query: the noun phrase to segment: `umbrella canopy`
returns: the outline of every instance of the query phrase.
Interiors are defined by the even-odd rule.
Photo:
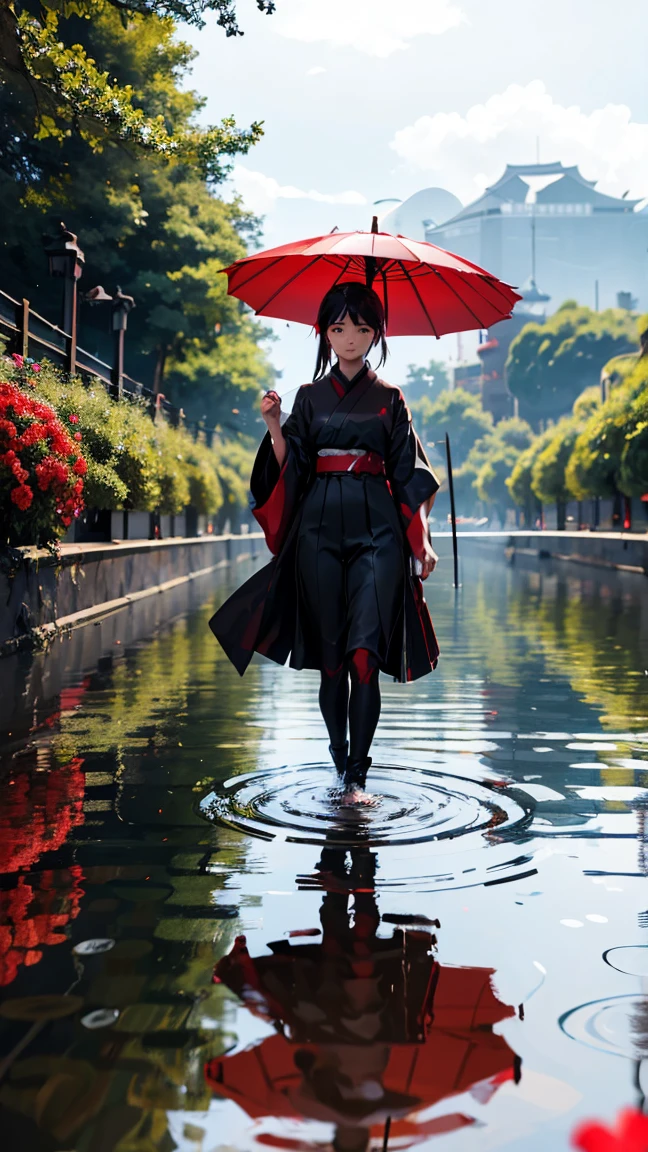
[[[376,216],[370,232],[335,232],[252,254],[223,270],[228,275],[228,292],[251,306],[257,314],[314,325],[322,298],[335,284],[357,280],[373,287],[384,302],[388,335],[441,335],[452,332],[484,328],[510,316],[513,306],[521,298],[510,286],[471,262],[431,244],[378,231]]]

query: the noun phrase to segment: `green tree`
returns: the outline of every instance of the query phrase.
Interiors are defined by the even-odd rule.
[[[610,497],[620,490],[629,494],[643,494],[635,490],[642,485],[641,474],[635,477],[633,460],[640,464],[642,437],[641,427],[648,385],[648,362],[643,357],[613,391],[607,401],[599,406],[587,420],[575,441],[565,474],[567,488],[578,500],[589,496]],[[623,484],[630,484],[632,492],[621,487],[621,470],[626,448],[630,454],[630,463],[624,474]],[[636,433],[638,444],[629,448]]]
[[[493,427],[491,414],[483,411],[480,398],[472,395],[461,389],[450,391],[443,391],[433,403],[427,396],[412,404],[412,411],[425,441],[435,442],[443,439],[447,431],[450,438],[453,467],[458,468],[463,464],[475,442]]]
[[[132,86],[93,55],[84,41],[83,24],[89,24],[109,9],[124,23],[141,27],[152,21],[172,27],[174,18],[201,26],[205,11],[215,11],[227,36],[242,34],[236,19],[235,0],[4,0],[0,5],[0,78],[10,84],[16,96],[23,120],[31,121],[40,138],[64,139],[71,129],[99,149],[109,140],[118,140],[168,158],[181,158],[195,166],[204,176],[220,178],[222,174],[222,156],[246,150],[261,132],[257,122],[246,132],[239,131],[230,116],[218,126],[201,130],[187,124],[171,130],[162,113],[148,113],[140,104]],[[273,0],[256,0],[257,9],[269,13],[275,10]]]
[[[421,399],[425,397],[432,402],[436,399],[442,391],[449,389],[450,382],[446,364],[436,360],[430,360],[427,366],[417,366],[413,364],[408,365],[408,371],[404,386],[404,393],[408,404]]]
[[[627,496],[645,496],[648,492],[648,380],[647,387],[633,400],[628,422],[631,430],[626,432],[625,443],[622,451],[621,464],[618,481],[619,488]]]
[[[563,505],[571,498],[571,493],[566,484],[565,471],[570,459],[575,442],[582,427],[582,420],[575,416],[563,418],[552,430],[553,434],[544,448],[538,453],[532,466],[531,485],[534,493],[541,503]]]
[[[474,482],[475,489],[480,500],[495,508],[501,521],[504,522],[508,508],[512,507],[511,495],[507,482],[519,454],[518,450],[509,444],[501,444],[497,448],[480,467]]]
[[[227,292],[226,280],[218,270],[246,252],[246,240],[255,240],[256,222],[236,203],[220,201],[200,171],[181,157],[170,159],[107,139],[99,149],[76,130],[61,140],[22,132],[25,150],[21,165],[0,161],[0,189],[5,225],[0,246],[0,283],[11,286],[12,295],[25,295],[41,313],[57,317],[60,283],[43,276],[45,262],[40,239],[55,211],[79,236],[87,259],[82,285],[102,283],[111,291],[118,284],[137,301],[129,322],[126,346],[126,371],[183,404],[190,419],[206,418],[211,425],[227,419],[232,432],[251,420],[259,388],[271,380],[270,368],[258,344],[265,332]],[[149,15],[122,21],[113,4],[97,3],[93,21],[77,21],[84,49],[131,90],[147,117],[160,116],[177,131],[191,131],[202,101],[182,87],[194,53],[175,37],[172,20]],[[81,303],[80,344],[108,362],[112,356],[107,312]],[[19,105],[15,90],[7,83],[5,91]]]
[[[525,527],[532,527],[541,512],[541,503],[532,487],[533,468],[536,460],[553,438],[554,434],[554,427],[552,426],[534,438],[525,450],[518,456],[510,476],[506,482],[514,502],[523,509]]]
[[[521,414],[537,427],[540,421],[556,419],[570,410],[574,401],[586,387],[598,383],[602,367],[613,357],[632,350],[634,342],[636,318],[624,310],[612,309],[597,313],[568,301],[543,324],[531,323],[525,326],[511,344],[506,367],[509,390],[518,398]]]
[[[468,484],[473,488],[473,504],[476,498],[484,503],[494,505],[503,520],[507,507],[512,507],[513,503],[509,490],[503,485],[502,474],[508,466],[508,476],[520,452],[527,448],[533,437],[532,428],[517,416],[502,420],[474,443],[463,466],[458,473],[459,484],[465,488],[467,496]]]

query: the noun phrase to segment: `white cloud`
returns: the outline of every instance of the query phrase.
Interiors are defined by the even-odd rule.
[[[260,172],[248,169],[241,165],[235,165],[231,177],[236,192],[240,194],[246,207],[255,214],[262,215],[272,211],[278,199],[306,200],[328,204],[351,205],[366,205],[367,198],[359,192],[348,190],[336,193],[323,193],[316,190],[305,190],[289,185],[282,185],[275,179]]]
[[[314,66],[307,70],[306,75],[311,76],[322,74],[326,72],[325,68],[321,66]]]
[[[539,137],[541,160],[579,166],[585,178],[600,181],[599,190],[618,195],[629,189],[631,197],[638,198],[648,195],[648,123],[633,122],[631,110],[626,105],[610,103],[587,114],[578,105],[564,106],[554,100],[539,79],[524,86],[514,84],[480,104],[472,106],[465,115],[454,112],[422,116],[414,123],[398,131],[390,144],[399,157],[413,167],[431,174],[432,181],[450,189],[467,203],[502,174],[506,163],[528,163],[536,160],[536,141]]]
[[[372,56],[385,57],[408,46],[408,42],[420,35],[440,35],[464,22],[465,18],[459,6],[450,0],[343,0],[283,0],[275,16],[277,31],[286,37],[306,42],[326,41],[337,47],[351,47]]]

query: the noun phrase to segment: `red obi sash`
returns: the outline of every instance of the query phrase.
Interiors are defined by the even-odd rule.
[[[373,475],[385,475],[385,467],[383,458],[375,452],[369,451],[361,455],[355,455],[351,453],[342,453],[317,457],[317,473],[347,473],[351,474],[366,473]]]

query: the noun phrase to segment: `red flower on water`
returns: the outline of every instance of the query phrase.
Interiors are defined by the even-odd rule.
[[[648,1152],[648,1116],[635,1109],[626,1109],[619,1113],[615,1127],[609,1128],[597,1122],[586,1122],[578,1126],[572,1134],[571,1142],[574,1147],[586,1152]]]
[[[68,418],[70,423],[75,424],[79,423],[79,416],[76,414],[70,414]]]
[[[25,511],[31,504],[33,500],[33,490],[27,485],[22,484],[11,490],[10,495],[11,500],[21,511]]]

